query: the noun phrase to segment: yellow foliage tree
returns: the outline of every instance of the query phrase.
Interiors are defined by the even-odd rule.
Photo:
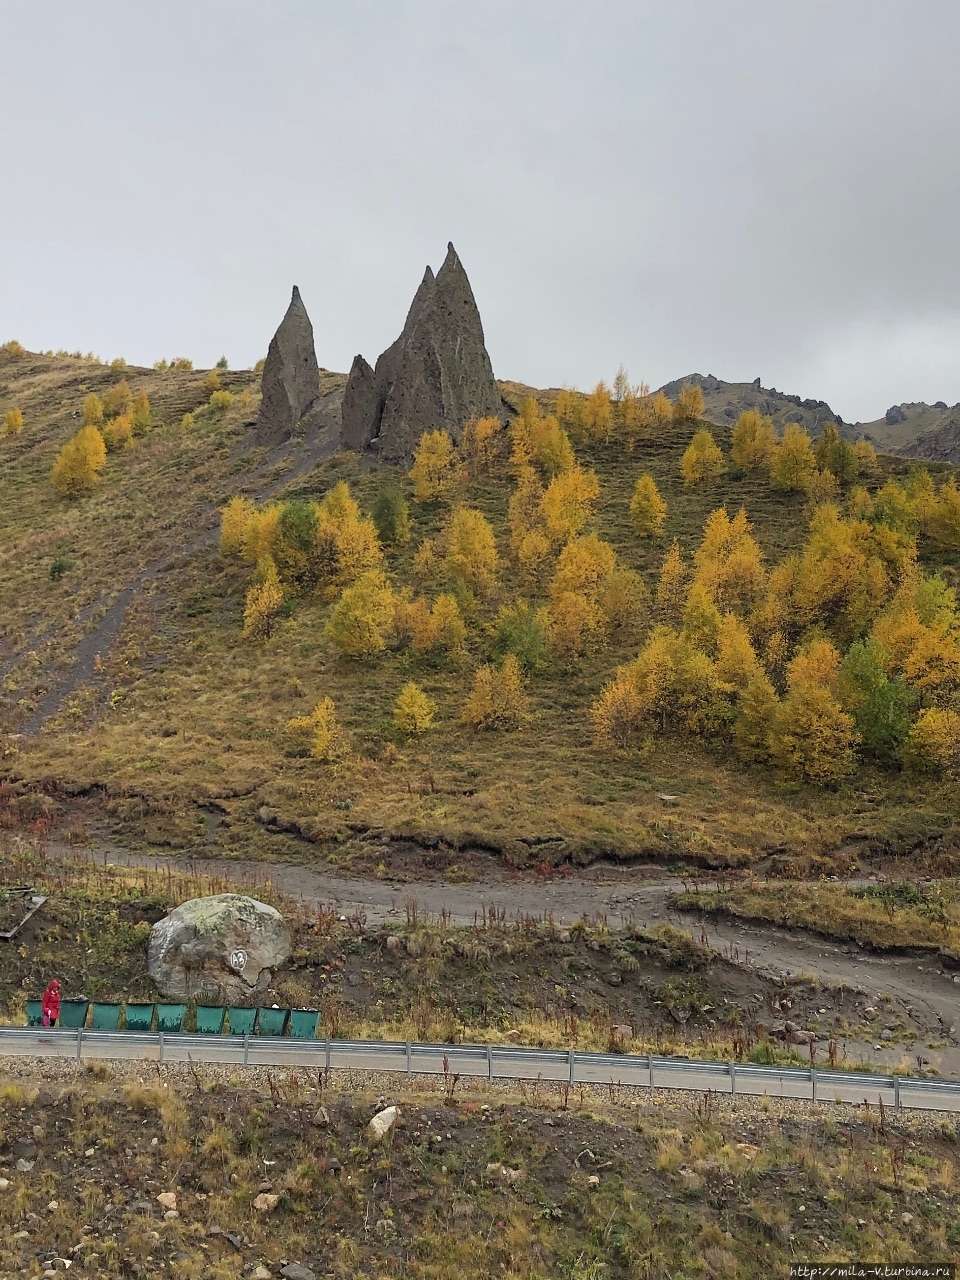
[[[22,410],[18,407],[14,407],[7,412],[4,418],[2,430],[4,435],[9,436],[14,436],[22,433],[24,426],[24,416]]]
[[[618,565],[603,581],[595,597],[610,630],[615,631],[636,625],[649,611],[649,592],[641,576],[636,571]]]
[[[659,391],[651,398],[647,399],[644,406],[644,414],[652,427],[662,429],[673,421],[673,404],[663,391]]]
[[[284,598],[276,566],[271,558],[266,557],[258,568],[258,580],[253,583],[247,592],[245,604],[243,632],[244,636],[257,639],[268,639],[272,633],[277,618],[282,610]]]
[[[656,602],[659,615],[662,621],[678,620],[682,615],[687,595],[688,570],[683,558],[679,543],[675,540],[663,561],[656,590]]]
[[[960,494],[955,477],[951,476],[942,485],[937,496],[936,503],[927,522],[930,535],[935,544],[944,550],[960,551]]]
[[[440,593],[431,606],[421,597],[410,606],[407,615],[410,640],[415,653],[446,653],[456,656],[463,654],[467,632],[457,601],[451,594]]]
[[[478,730],[512,730],[519,727],[528,714],[528,706],[521,665],[515,654],[507,654],[500,666],[486,665],[477,670],[470,693],[462,711],[462,722]]]
[[[808,477],[816,468],[816,459],[810,437],[802,427],[795,423],[791,423],[786,426],[782,440],[776,447],[770,467],[770,481],[774,488],[783,491],[802,491]]]
[[[138,431],[145,431],[151,424],[151,405],[146,391],[141,389],[133,399],[132,410],[132,425]]]
[[[721,450],[716,444],[710,431],[702,427],[694,435],[681,460],[681,474],[686,487],[707,486],[714,484],[726,474],[726,467]]]
[[[701,582],[695,580],[692,584],[683,614],[681,634],[692,646],[706,653],[715,658],[722,624],[721,614],[714,603],[710,594]]]
[[[749,633],[743,622],[734,613],[726,613],[722,617],[716,638],[716,670],[718,678],[735,689],[745,691],[753,681],[764,674]]]
[[[325,630],[328,639],[348,658],[361,658],[373,656],[386,648],[394,617],[394,605],[392,588],[384,573],[379,570],[370,570],[360,576],[356,582],[345,589],[332,611]]]
[[[851,773],[855,765],[854,750],[859,740],[852,717],[844,711],[831,691],[807,679],[789,690],[777,711],[770,735],[770,748],[773,759],[786,775],[819,784],[835,783]]]
[[[573,388],[564,388],[558,392],[556,402],[556,415],[561,425],[577,437],[583,434],[584,395]]]
[[[99,427],[104,422],[104,404],[100,396],[94,393],[90,393],[85,396],[83,401],[82,422],[83,427],[90,425]]]
[[[52,482],[60,493],[69,497],[75,497],[87,492],[97,484],[106,461],[106,448],[100,431],[93,425],[84,426],[61,449],[54,463],[52,471]]]
[[[613,410],[611,392],[604,380],[600,380],[585,401],[583,415],[584,426],[589,437],[593,439],[608,439],[612,428],[613,420]]]
[[[108,452],[114,452],[130,446],[133,442],[134,426],[133,414],[125,413],[107,420],[102,429],[103,439]]]
[[[243,532],[242,556],[246,561],[256,564],[264,557],[272,553],[275,543],[281,510],[277,504],[270,504],[266,507],[253,510]]]
[[[646,473],[638,476],[629,507],[634,529],[638,536],[645,538],[659,537],[662,533],[667,513],[667,504],[662,497],[652,476]]]
[[[735,747],[740,758],[748,762],[757,763],[769,760],[771,748],[771,736],[779,709],[779,701],[771,681],[763,671],[758,671],[749,680],[741,694],[733,730]]]
[[[545,492],[541,504],[541,510],[548,534],[555,543],[562,543],[579,534],[592,517],[593,506],[601,491],[595,472],[584,470],[578,465],[553,479]]]
[[[336,713],[335,705],[328,696],[316,704],[309,716],[295,717],[288,721],[286,727],[296,747],[307,752],[315,759],[323,763],[332,763],[341,758],[347,751],[347,739]]]
[[[435,701],[431,698],[414,682],[408,682],[403,687],[394,705],[393,716],[394,723],[401,732],[413,735],[422,734],[432,726],[437,708]]]
[[[766,586],[766,574],[759,545],[755,540],[743,507],[731,521],[724,507],[710,514],[704,528],[704,536],[694,556],[695,580],[704,586],[715,603],[723,610],[752,611],[761,599]]]
[[[490,416],[477,419],[470,419],[464,426],[460,444],[460,450],[463,457],[477,473],[486,470],[491,464],[495,455],[497,439],[502,429],[502,424],[499,418]]]
[[[223,389],[213,391],[210,396],[208,402],[209,408],[215,413],[220,413],[225,411],[233,405],[235,397],[231,391]]]
[[[681,423],[701,420],[704,410],[704,396],[700,386],[690,383],[684,383],[673,407],[673,415],[676,422]]]
[[[960,778],[960,714],[951,708],[922,708],[903,745],[903,762],[915,772],[940,774],[950,778]]]
[[[778,443],[771,417],[763,416],[755,407],[741,412],[733,431],[731,442],[731,457],[735,467],[748,472],[769,470]]]
[[[555,594],[552,598],[548,613],[548,641],[553,656],[566,663],[575,663],[603,642],[605,631],[605,617],[599,605],[581,592],[565,591]]]
[[[543,528],[542,502],[544,493],[542,484],[532,466],[526,465],[519,469],[516,488],[510,498],[508,506],[508,520],[510,528],[511,554],[517,559],[524,539],[530,532]]]
[[[807,499],[808,509],[812,511],[825,504],[836,504],[840,497],[840,486],[834,473],[829,470],[815,469],[806,476],[803,485],[803,489]]]
[[[551,544],[545,533],[538,529],[533,529],[523,535],[515,555],[521,578],[526,583],[535,587],[541,585],[545,575],[551,552]]]
[[[443,536],[446,568],[450,574],[461,579],[481,595],[489,595],[496,586],[499,561],[493,530],[486,518],[478,509],[460,507],[453,512]]]
[[[571,540],[564,547],[559,556],[551,590],[552,595],[558,595],[568,592],[579,592],[592,599],[596,598],[603,584],[613,571],[616,563],[616,555],[612,546],[592,533]]]
[[[130,387],[126,379],[122,380],[107,390],[103,398],[103,407],[104,413],[107,418],[129,413],[133,411],[133,395]]]
[[[409,475],[413,483],[413,498],[418,503],[432,502],[448,497],[455,487],[459,476],[457,455],[451,438],[444,430],[423,433],[414,454],[414,460]]]
[[[221,553],[226,556],[240,556],[243,551],[247,527],[255,512],[254,504],[247,498],[241,495],[236,495],[222,508],[219,546]]]

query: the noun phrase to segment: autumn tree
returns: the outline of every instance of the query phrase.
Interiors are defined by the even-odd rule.
[[[82,426],[99,426],[104,422],[104,403],[100,396],[94,393],[90,393],[84,396],[82,414]]]
[[[576,436],[580,436],[583,431],[584,397],[580,392],[572,388],[563,388],[557,393],[556,406],[556,415],[562,427]]]
[[[594,504],[600,493],[599,483],[594,472],[585,470],[578,465],[554,479],[545,491],[541,504],[541,510],[548,536],[556,543],[563,543],[580,533],[592,517]]]
[[[616,555],[612,546],[599,538],[596,534],[592,533],[569,540],[560,553],[550,592],[557,595],[567,592],[578,592],[595,599],[603,583],[613,571],[616,563]]]
[[[635,485],[629,508],[634,529],[638,536],[645,538],[659,537],[662,532],[667,513],[667,504],[660,494],[653,477],[647,473],[639,475]]]
[[[902,679],[888,674],[887,667],[890,658],[876,639],[869,637],[851,644],[841,663],[838,678],[838,693],[841,704],[853,717],[865,753],[886,764],[894,763],[911,727],[911,715],[916,699]]]
[[[940,774],[950,778],[960,778],[960,713],[950,708],[923,708],[906,737],[903,749],[904,764],[915,772]]]
[[[22,410],[18,407],[14,407],[7,412],[4,418],[2,426],[2,431],[5,436],[16,436],[22,433],[24,426],[24,416]]]
[[[508,653],[500,666],[486,665],[478,669],[475,674],[471,690],[462,712],[462,719],[465,724],[480,730],[513,730],[519,727],[528,714],[528,706],[521,665],[514,653]]]
[[[820,436],[814,450],[816,460],[819,467],[832,473],[840,486],[847,486],[857,475],[857,457],[853,446],[841,436],[838,427],[834,422],[828,421],[823,424]]]
[[[108,452],[114,452],[132,445],[134,433],[134,421],[132,413],[125,413],[107,420],[102,429],[102,435]]]
[[[103,398],[103,408],[106,418],[113,417],[132,412],[133,408],[133,395],[130,387],[126,379],[123,379],[107,390]]]
[[[548,613],[549,623],[548,635],[551,652],[557,659],[567,664],[577,663],[588,653],[599,647],[605,637],[605,617],[598,603],[581,592],[563,591],[552,595]]]
[[[394,615],[392,588],[384,573],[379,570],[369,570],[344,591],[331,613],[325,632],[328,638],[343,655],[352,658],[366,658],[381,652],[386,648]]]
[[[459,477],[458,462],[453,442],[446,431],[438,430],[422,434],[414,453],[414,460],[409,475],[413,483],[413,496],[417,503],[433,502],[448,497],[456,486]]]
[[[663,560],[656,590],[656,602],[659,616],[662,621],[678,620],[682,614],[686,600],[689,572],[683,558],[679,543],[675,540]]]
[[[394,705],[393,720],[396,727],[405,734],[416,735],[422,734],[432,726],[437,708],[435,701],[426,694],[420,686],[413,682],[407,682],[402,688]]]
[[[141,432],[149,428],[152,422],[150,401],[145,390],[142,389],[134,396],[131,409],[132,425],[135,430]]]
[[[755,539],[743,507],[731,521],[725,508],[718,508],[709,516],[704,528],[703,539],[694,555],[695,581],[703,586],[720,609],[746,613],[754,610],[762,597],[766,584],[766,574],[759,545]]]
[[[225,556],[240,556],[243,551],[247,527],[256,510],[252,502],[244,496],[236,495],[226,504],[221,513],[221,526],[219,544],[220,552]]]
[[[726,474],[726,467],[721,450],[716,444],[710,431],[702,427],[694,435],[690,444],[681,459],[681,473],[686,487],[707,486],[714,484]]]
[[[502,424],[499,418],[492,416],[470,419],[464,426],[460,444],[460,452],[473,471],[480,472],[486,470],[492,463],[496,450],[497,439],[502,430]]]
[[[787,671],[787,694],[777,711],[770,735],[771,756],[785,774],[819,784],[835,783],[852,772],[855,762],[855,748],[859,741],[853,718],[841,706],[834,692],[839,678],[839,655],[827,641],[815,641],[789,664]]]
[[[716,650],[716,672],[719,680],[739,691],[745,691],[753,680],[764,674],[762,666],[754,648],[750,634],[742,620],[732,613],[726,613],[722,617],[717,628],[714,642]]]
[[[613,418],[613,410],[611,392],[604,380],[600,380],[585,401],[583,415],[586,432],[591,439],[608,439],[612,430]]]
[[[538,467],[548,480],[570,470],[576,463],[570,439],[556,417],[551,414],[541,418],[536,400],[529,396],[522,404],[520,412],[511,425],[510,432],[512,444],[511,462],[521,476],[529,467]]]
[[[493,530],[483,513],[473,508],[459,507],[453,512],[443,535],[446,569],[453,576],[459,578],[481,595],[489,595],[496,585],[499,568],[499,559]]]
[[[736,750],[741,759],[749,763],[759,763],[769,760],[771,751],[771,737],[779,709],[779,702],[773,685],[764,671],[760,670],[751,677],[740,695],[733,727],[733,737]]]
[[[276,566],[271,558],[266,557],[258,568],[257,576],[247,592],[245,603],[243,633],[246,637],[257,639],[270,639],[277,619],[283,608],[284,597]]]
[[[731,458],[736,467],[746,472],[766,471],[770,468],[777,446],[777,438],[771,417],[762,415],[755,407],[743,411],[739,416],[732,434],[731,445]]]
[[[704,412],[704,396],[700,386],[689,382],[683,384],[677,399],[673,406],[673,412],[674,422],[683,423],[700,420]]]
[[[346,734],[338,718],[333,700],[324,696],[307,716],[293,718],[287,722],[286,728],[295,748],[322,763],[333,763],[346,754],[348,747]]]
[[[932,541],[943,550],[952,551],[960,551],[960,495],[955,476],[950,476],[941,486],[931,512],[926,521]]]
[[[549,665],[550,657],[547,643],[549,623],[549,613],[543,609],[534,609],[527,600],[519,599],[510,604],[501,607],[494,622],[491,650],[493,656],[499,660],[512,652],[526,672],[535,672]]]
[[[774,488],[783,491],[802,491],[807,478],[816,468],[816,459],[810,437],[802,427],[795,423],[791,423],[786,426],[782,440],[776,447],[770,467],[770,481]]]
[[[379,489],[372,508],[372,519],[381,543],[388,545],[402,545],[407,543],[411,536],[408,506],[397,488],[387,483]]]
[[[674,405],[661,389],[645,402],[645,415],[652,427],[662,429],[671,423],[674,417]]]
[[[82,427],[61,449],[54,463],[51,476],[53,484],[61,494],[70,497],[80,496],[94,487],[100,481],[100,474],[106,462],[106,449],[102,435],[95,426],[87,425]]]

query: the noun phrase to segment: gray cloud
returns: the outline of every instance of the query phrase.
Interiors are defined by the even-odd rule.
[[[847,419],[869,419],[900,399],[960,400],[960,259],[955,248],[960,182],[960,85],[955,74],[960,9],[944,0],[673,0],[672,4],[365,0],[342,6],[310,0],[170,0],[162,5],[0,1],[5,194],[0,201],[0,333],[36,346],[80,347],[143,362],[183,352],[208,365],[224,351],[237,366],[261,356],[296,280],[314,320],[320,363],[345,370],[358,349],[373,357],[395,336],[426,261],[437,267],[452,237],[472,279],[496,372],[542,385],[589,384],[624,360],[635,377],[658,383],[695,369],[825,398]]]

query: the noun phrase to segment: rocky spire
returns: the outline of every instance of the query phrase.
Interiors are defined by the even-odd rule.
[[[407,463],[423,431],[444,429],[457,441],[465,422],[471,417],[500,416],[502,405],[484,342],[482,325],[470,283],[451,243],[445,260],[435,278],[429,266],[414,298],[400,336],[379,358],[374,372],[361,356],[354,360],[343,401],[342,446],[357,449],[374,442],[385,459]]]
[[[257,437],[261,443],[272,445],[289,438],[302,417],[319,397],[319,371],[314,345],[313,329],[298,289],[294,286],[289,307],[270,344],[262,375],[262,398],[257,425]]]

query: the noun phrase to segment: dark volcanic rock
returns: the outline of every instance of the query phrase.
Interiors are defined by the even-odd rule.
[[[377,383],[374,371],[364,358],[358,354],[353,362],[342,402],[341,444],[345,448],[362,451],[370,445],[382,407],[377,390]]]
[[[898,405],[894,405],[887,409],[885,416],[885,420],[888,425],[896,425],[902,423],[906,420],[906,415],[902,408]]]
[[[472,417],[499,416],[504,411],[484,342],[482,325],[471,286],[452,244],[436,278],[428,267],[412,303],[400,336],[378,359],[374,372],[362,357],[355,358],[344,397],[341,436],[342,446],[359,450],[373,442],[386,460],[408,463],[422,432],[443,428],[457,442],[466,421]]]
[[[319,397],[319,371],[311,322],[300,297],[298,288],[294,286],[290,305],[270,344],[262,375],[262,398],[257,425],[257,437],[263,444],[277,444],[290,437],[300,421]]]

